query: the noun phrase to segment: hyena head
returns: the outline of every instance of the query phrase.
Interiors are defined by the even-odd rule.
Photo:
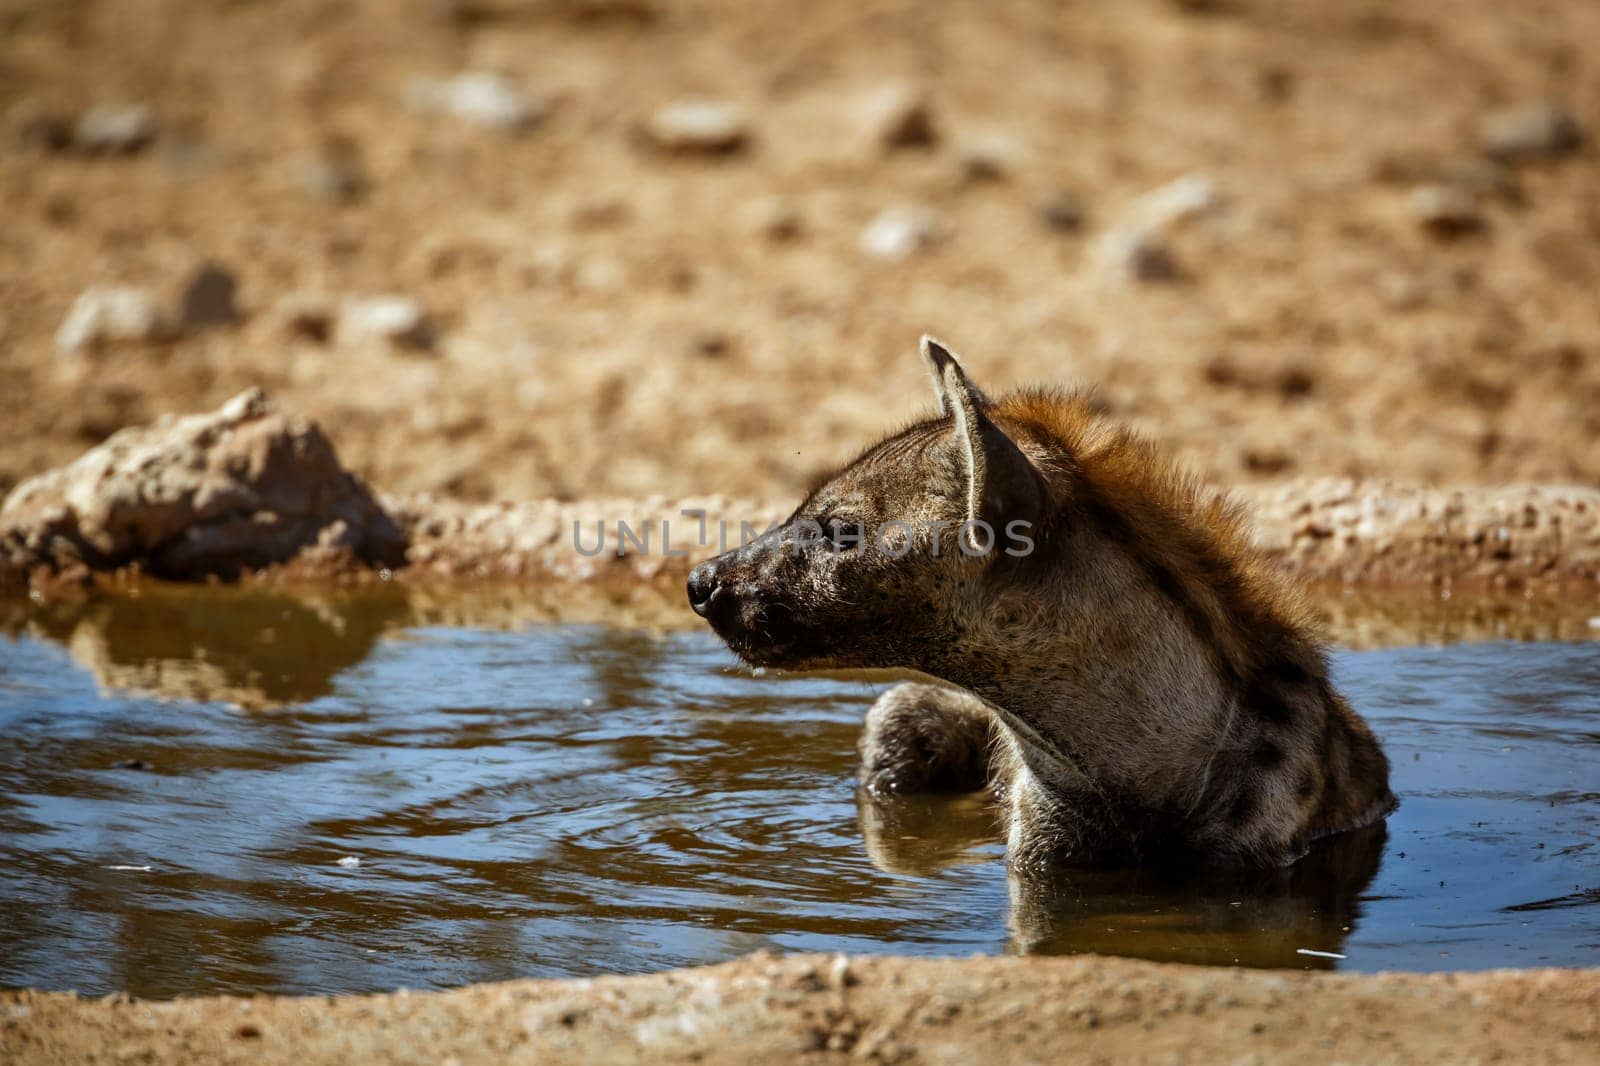
[[[954,353],[926,336],[920,345],[938,402],[939,416],[916,424],[871,447],[812,492],[786,522],[749,543],[694,568],[687,583],[690,603],[739,656],[751,664],[803,668],[856,666],[930,668],[937,652],[959,637],[984,585],[1005,568],[1021,564],[1032,548],[1031,531],[1044,509],[1045,488],[1026,456],[987,416],[988,399],[969,381]]]

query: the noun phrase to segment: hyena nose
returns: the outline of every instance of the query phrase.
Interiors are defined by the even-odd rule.
[[[697,615],[703,618],[707,615],[711,601],[718,587],[716,569],[714,562],[705,562],[694,568],[688,577],[687,590],[690,605]]]

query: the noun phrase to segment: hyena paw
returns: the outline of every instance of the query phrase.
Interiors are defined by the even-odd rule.
[[[902,683],[882,695],[869,710],[859,744],[859,783],[869,793],[966,792],[984,789],[989,779],[989,757],[994,723],[989,711],[976,696],[959,690],[920,683]]]

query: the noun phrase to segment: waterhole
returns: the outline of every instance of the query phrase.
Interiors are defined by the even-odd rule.
[[[1532,629],[1562,638],[1337,651],[1336,680],[1386,743],[1402,805],[1385,827],[1324,842],[1294,869],[1249,877],[1076,871],[1044,883],[1008,878],[994,810],[977,797],[866,802],[853,789],[854,747],[864,710],[889,679],[864,675],[759,675],[739,666],[709,634],[544,623],[396,594],[300,598],[262,591],[165,591],[0,615],[0,985],[158,996],[218,992],[330,993],[447,986],[520,977],[653,971],[771,949],[942,955],[1099,952],[1169,961],[1265,967],[1423,970],[1600,964],[1600,645],[1584,622]]]

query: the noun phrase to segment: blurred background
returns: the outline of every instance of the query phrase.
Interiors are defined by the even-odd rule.
[[[1102,402],[1223,482],[1350,474],[1419,482],[1600,481],[1600,5],[1590,0],[1128,0],[1120,2],[811,0],[0,0],[0,493],[133,423],[214,406],[251,383],[326,426],[345,461],[385,490],[478,498],[705,492],[779,497],[929,405],[915,340],[929,330],[955,346],[990,392],[1033,381],[1097,384]]]

